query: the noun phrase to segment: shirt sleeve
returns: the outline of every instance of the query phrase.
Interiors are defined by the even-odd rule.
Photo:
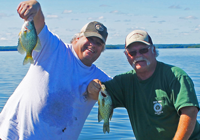
[[[124,99],[125,99],[124,93],[123,84],[121,80],[121,76],[115,76],[114,78],[106,82],[103,82],[103,83],[106,87],[106,89],[108,93],[111,97],[113,105],[113,108],[120,107],[125,107]]]
[[[179,112],[181,108],[189,106],[194,106],[198,108],[199,111],[199,106],[197,98],[194,87],[194,85],[191,79],[188,75],[183,75],[178,77],[177,77],[173,80],[172,85],[172,90],[174,99],[173,103],[174,102],[175,109],[177,110],[178,114],[181,113]]]
[[[113,78],[111,77],[105,73],[103,71],[100,78],[99,78],[101,82],[105,82],[111,80]]]
[[[47,25],[45,25],[40,33],[39,32],[38,38],[40,43],[39,43],[41,46],[41,50],[37,52],[38,51],[33,51],[33,59],[36,61],[41,61],[45,60],[53,54],[51,53],[54,53],[57,48],[58,48],[59,44],[61,41],[58,36],[54,34],[48,29]]]

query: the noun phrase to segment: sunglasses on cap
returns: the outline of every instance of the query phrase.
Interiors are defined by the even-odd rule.
[[[139,51],[140,54],[144,54],[148,52],[150,48],[150,45],[148,48],[144,48],[140,49],[137,51],[137,50],[129,52],[130,51],[125,51],[131,56],[136,56]]]

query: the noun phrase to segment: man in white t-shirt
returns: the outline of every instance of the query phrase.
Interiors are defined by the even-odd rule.
[[[93,63],[100,55],[104,49],[107,36],[108,35],[106,27],[102,24],[96,21],[86,24],[76,36],[72,39],[71,44],[66,44],[56,35],[49,31],[44,21],[44,17],[39,3],[34,0],[21,2],[17,10],[21,18],[26,20],[34,16],[34,22],[36,30],[42,46],[42,50],[38,52],[33,51],[34,64],[31,64],[29,69],[26,75],[14,92],[9,98],[0,115],[0,138],[4,140],[77,140],[86,119],[96,101],[91,99],[93,95],[87,92],[87,86],[92,79],[99,79],[102,81],[107,81],[111,78],[93,64]]]

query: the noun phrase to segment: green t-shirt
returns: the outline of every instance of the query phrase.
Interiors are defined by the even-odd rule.
[[[128,72],[124,74],[117,75],[113,79],[109,81],[104,83],[112,99],[114,108],[119,107],[126,107],[134,133],[137,140],[172,140],[176,132],[180,117],[179,112],[180,108],[188,106],[196,106],[199,110],[199,104],[195,92],[193,83],[190,77],[181,69],[177,67],[158,62],[154,73],[151,77],[146,80],[141,81],[138,79],[134,70]],[[191,134],[190,140],[200,139],[200,126],[197,120],[195,128],[192,135]]]

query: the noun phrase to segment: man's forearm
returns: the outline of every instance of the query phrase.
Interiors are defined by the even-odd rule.
[[[39,3],[37,3],[39,7],[39,9],[37,13],[34,18],[34,22],[37,33],[38,35],[40,33],[43,28],[45,23],[45,19],[41,9],[41,7]]]
[[[190,137],[194,129],[196,123],[196,119],[198,111],[196,107],[186,107],[182,109],[181,110],[181,115],[179,121],[178,127],[174,137],[173,140],[188,140]]]

